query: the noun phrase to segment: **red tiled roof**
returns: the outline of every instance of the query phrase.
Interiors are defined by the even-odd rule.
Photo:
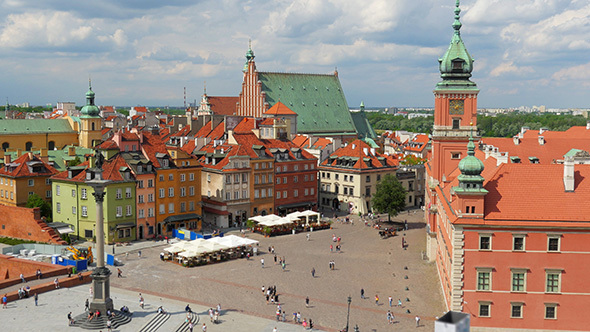
[[[255,128],[255,124],[256,122],[254,118],[243,118],[234,129],[234,132],[250,132]]]
[[[273,105],[269,110],[264,113],[266,115],[297,115],[297,113],[293,111],[285,105],[279,101]]]
[[[422,134],[418,134],[413,139],[408,142],[404,148],[407,151],[417,152],[421,152],[426,148],[428,141],[429,143],[429,139],[428,135]]]
[[[345,146],[338,149],[331,154],[330,157],[322,162],[321,166],[337,166],[337,159],[340,157],[349,157],[358,158],[352,168],[357,169],[368,169],[386,167],[396,167],[400,162],[393,156],[389,156],[376,152],[371,154],[371,148],[368,144],[361,140],[357,139]],[[363,159],[368,158],[371,160],[372,165],[370,168]],[[380,157],[386,158],[382,162],[378,158]],[[331,163],[329,162],[331,158],[336,158]]]
[[[170,136],[173,137],[178,137],[187,136],[190,132],[191,130],[190,125],[186,125],[180,130],[172,135]]]
[[[225,126],[224,122],[222,122],[216,126],[207,136],[209,138],[213,140],[218,140],[222,138],[224,136],[225,132]]]
[[[57,174],[57,170],[42,160],[38,156],[26,153],[14,160],[9,164],[19,164],[12,171],[8,171],[6,165],[0,168],[0,174],[15,177],[45,176],[51,176]],[[36,162],[40,163],[43,167],[42,172],[32,172],[27,163],[30,162]]]
[[[497,147],[499,152],[508,152],[509,156],[518,156],[523,162],[530,157],[537,157],[540,164],[546,164],[551,163],[555,160],[562,160],[564,155],[572,149],[578,149],[588,151],[590,146],[590,131],[586,127],[576,126],[562,132],[554,131],[546,131],[541,134],[535,130],[528,130],[524,133],[523,138],[519,138],[519,144],[515,146],[513,138],[482,138],[481,141],[485,144]],[[544,145],[539,144],[539,136],[543,137]]]
[[[309,138],[306,136],[298,134],[295,138],[293,138],[292,142],[299,147],[304,148],[308,147]]]
[[[133,108],[135,109],[134,110],[138,112],[143,112],[143,113],[147,112],[147,107],[143,107],[137,106]]]
[[[199,138],[206,137],[207,137],[212,130],[211,125],[212,127],[212,123],[213,122],[209,121],[199,129],[195,135],[195,137],[201,137]]]
[[[107,150],[114,149],[119,149],[119,148],[117,144],[114,140],[108,140],[103,142],[95,148],[100,149]]]
[[[124,132],[123,132],[121,136],[122,140],[125,141],[139,141],[139,137],[136,133]]]
[[[262,120],[259,124],[260,125],[266,126],[270,126],[274,125],[274,119],[272,118],[266,118]]]
[[[236,109],[236,105],[239,101],[239,97],[217,96],[208,96],[209,103],[211,104],[211,109],[214,114],[227,115],[235,115]]]
[[[101,134],[104,135],[113,129],[111,128],[104,128],[101,130]]]

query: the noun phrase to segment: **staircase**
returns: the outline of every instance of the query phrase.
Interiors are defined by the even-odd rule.
[[[158,330],[170,317],[171,315],[168,313],[156,313],[154,317],[139,330],[139,332],[154,332]]]
[[[185,320],[173,331],[176,332],[185,332],[189,331],[189,322]],[[193,324],[194,329],[196,332],[197,327],[198,326],[196,326],[199,321],[199,317],[198,315],[194,313],[190,313],[190,322],[194,323]]]
[[[83,314],[76,316],[74,324],[70,325],[71,326],[78,327],[89,330],[105,330],[108,318],[104,314],[99,317],[95,317],[89,322],[87,318],[87,313],[83,313]],[[115,316],[110,318],[111,322],[111,326],[113,329],[117,328],[122,325],[126,324],[130,322],[132,318],[132,313],[123,313],[119,311],[114,311]]]

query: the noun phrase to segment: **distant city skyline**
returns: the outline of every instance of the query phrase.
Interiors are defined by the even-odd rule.
[[[90,75],[99,105],[183,105],[183,87],[187,89],[187,104],[201,97],[205,84],[209,95],[239,95],[244,57],[250,38],[258,69],[262,71],[332,73],[336,67],[350,107],[356,109],[362,100],[369,107],[433,107],[433,88],[440,79],[437,60],[446,51],[452,35],[454,0],[391,1],[387,0],[359,2],[350,0],[240,1],[236,0],[195,2],[187,0],[124,2],[109,0],[98,2],[21,0],[0,2],[0,74],[0,98],[14,104],[44,105],[61,101],[73,101],[82,106]],[[502,108],[541,105],[551,108],[587,108],[590,71],[590,24],[590,3],[578,0],[462,0],[461,5],[462,38],[475,61],[472,79],[480,89],[479,108]]]

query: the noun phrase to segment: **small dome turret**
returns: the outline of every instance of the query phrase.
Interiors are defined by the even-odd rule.
[[[86,105],[82,108],[80,113],[84,116],[91,117],[95,117],[99,116],[100,112],[99,108],[94,104],[95,94],[92,90],[91,83],[89,80],[89,89],[87,93],[86,94]]]

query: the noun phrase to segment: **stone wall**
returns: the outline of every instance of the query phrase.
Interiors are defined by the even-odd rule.
[[[65,245],[67,243],[62,240],[55,230],[51,228],[41,219],[40,208],[29,208],[8,206],[0,204],[0,229],[0,236],[34,241],[46,243]]]

